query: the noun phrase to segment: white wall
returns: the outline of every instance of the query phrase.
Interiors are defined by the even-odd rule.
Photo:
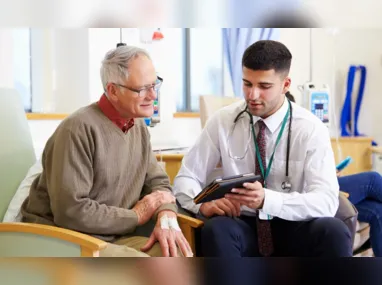
[[[310,29],[304,28],[291,29],[281,29],[280,34],[280,41],[286,45],[292,54],[292,61],[290,73],[291,81],[291,86],[290,90],[292,94],[294,94],[297,102],[301,102],[301,98],[300,93],[297,88],[297,86],[302,84],[310,79]]]
[[[346,91],[346,85],[349,65],[365,65],[367,69],[366,85],[358,125],[359,131],[369,136],[373,136],[377,142],[382,143],[382,130],[379,123],[382,119],[382,113],[380,109],[382,102],[380,79],[382,76],[382,29],[345,29],[341,30],[318,29],[314,29],[313,34],[313,78],[319,82],[324,83],[329,83],[334,99],[337,122],[339,122],[344,98]],[[353,97],[358,95],[358,81],[354,85],[354,90]],[[331,129],[334,135],[334,123]]]
[[[33,112],[54,113],[71,113],[81,107],[90,103],[89,80],[89,52],[88,29],[42,29],[32,28],[31,30],[32,86],[32,92],[33,96],[32,107]]]
[[[365,65],[367,69],[367,74],[366,83],[359,122],[359,130],[366,134],[372,134],[382,144],[382,130],[379,123],[382,119],[382,115],[380,108],[382,101],[381,83],[382,69],[382,29],[353,29],[351,30],[340,30],[334,40],[336,68],[336,97],[339,101],[341,109],[338,109],[338,117],[342,108],[342,104],[346,91],[345,86],[347,79],[349,65]],[[354,85],[355,92],[354,96],[358,95],[358,81]]]
[[[31,75],[33,100],[32,101],[32,110],[37,113],[44,112],[55,112],[55,109],[53,97],[54,72],[53,63],[53,29],[31,29]]]
[[[53,38],[53,47],[54,53],[53,62],[54,72],[53,95],[55,112],[60,113],[71,113],[80,107],[89,104],[91,100],[89,89],[89,62],[92,58],[89,58],[89,47],[91,43],[89,41],[88,29],[58,29],[60,30],[55,30]]]
[[[13,64],[12,59],[13,51],[12,29],[8,28],[9,29],[2,28],[0,31],[0,86],[3,87],[13,88]]]

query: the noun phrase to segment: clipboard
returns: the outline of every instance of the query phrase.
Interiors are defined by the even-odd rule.
[[[252,173],[247,173],[249,174],[244,174],[240,175],[223,178],[216,179],[208,185],[193,199],[196,205],[197,204],[203,203],[222,198],[224,198],[225,194],[229,193],[234,194],[230,191],[234,188],[244,188],[243,185],[245,183],[253,183],[261,179],[261,175],[256,175]],[[241,194],[236,194],[239,195]]]

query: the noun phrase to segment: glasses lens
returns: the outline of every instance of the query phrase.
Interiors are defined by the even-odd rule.
[[[158,83],[154,85],[154,90],[157,91],[159,90],[161,86],[161,82]]]
[[[149,95],[149,94],[152,89],[157,93],[159,90],[162,84],[162,80],[161,80],[158,78],[155,84],[147,88],[141,90],[139,94],[140,97],[146,96]]]

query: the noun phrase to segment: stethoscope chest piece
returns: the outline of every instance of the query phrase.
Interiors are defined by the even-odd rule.
[[[290,191],[292,187],[291,183],[289,181],[285,181],[281,184],[281,188],[284,190],[286,190]]]

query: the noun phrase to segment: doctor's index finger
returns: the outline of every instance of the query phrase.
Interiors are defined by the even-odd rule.
[[[261,183],[258,181],[257,181],[253,183],[248,182],[244,183],[243,186],[245,189],[254,190],[259,190],[263,188]]]
[[[252,190],[243,188],[239,189],[233,189],[231,192],[233,193],[231,194],[228,193],[224,196],[229,199],[233,199],[233,201],[240,202],[241,197],[251,197],[251,199],[260,197],[261,196],[261,192],[256,190]]]
[[[245,183],[243,184],[243,188],[234,188],[230,191],[233,193],[247,194],[254,191],[261,190],[263,188],[261,184],[258,182],[254,182],[256,183]]]

